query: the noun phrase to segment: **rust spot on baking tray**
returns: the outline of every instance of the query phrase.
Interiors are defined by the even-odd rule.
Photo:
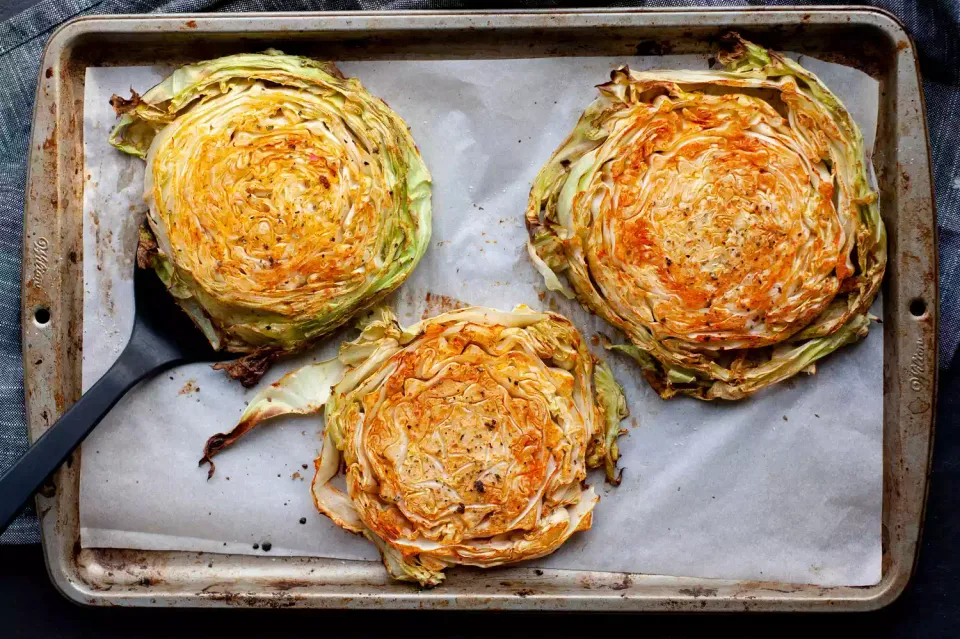
[[[53,71],[52,67],[48,67],[45,71],[45,77],[49,79],[53,76]]]
[[[49,151],[56,148],[57,125],[55,122],[50,135],[44,142],[42,146],[43,149]]]
[[[81,99],[74,100],[73,110],[68,123],[68,134],[72,136],[75,134],[77,127],[77,114],[83,114],[83,103]],[[78,154],[82,152],[82,143],[78,147]]]
[[[111,588],[116,585],[133,586],[144,588],[153,588],[165,583],[168,553],[121,549],[81,549],[78,539],[74,545],[74,559],[79,569],[78,575],[83,583],[92,589],[103,591]]]
[[[315,585],[315,583],[308,580],[284,579],[269,583],[269,588],[279,591],[284,591],[296,588],[309,587]]]
[[[189,28],[190,29],[196,29],[198,26],[196,21],[194,20],[190,20],[186,22],[185,23],[185,27]]]
[[[267,609],[288,608],[296,605],[298,601],[306,599],[303,595],[290,594],[285,592],[255,593],[209,592],[205,590],[196,594],[202,600],[220,601],[232,606]]]
[[[808,589],[817,588],[814,586],[807,586],[781,583],[777,582],[757,581],[744,581],[737,584],[741,592],[761,590],[784,593],[792,593],[801,591]]]
[[[631,587],[634,583],[632,577],[628,574],[623,574],[623,577],[621,581],[610,586],[611,589],[615,591],[620,591],[625,590]]]
[[[897,171],[899,175],[901,184],[904,191],[909,191],[911,186],[911,182],[909,174],[899,161],[896,164]]]
[[[660,56],[670,54],[673,50],[673,46],[669,40],[645,40],[638,43],[635,48],[636,55],[641,56]]]
[[[523,598],[532,595],[543,594],[543,590],[537,590],[527,587],[525,582],[521,581],[514,582],[508,581],[501,581],[500,585],[506,588],[510,588],[514,589],[511,594]]]

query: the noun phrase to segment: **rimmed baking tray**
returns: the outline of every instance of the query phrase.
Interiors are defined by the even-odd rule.
[[[283,558],[79,548],[79,454],[65,464],[37,501],[48,568],[55,584],[69,599],[91,605],[590,610],[598,611],[863,610],[884,606],[903,592],[915,565],[923,516],[931,451],[937,375],[937,299],[936,229],[928,139],[916,51],[904,27],[890,14],[870,8],[822,9],[539,11],[505,12],[425,12],[99,16],[70,21],[51,36],[43,56],[34,113],[25,209],[22,308],[24,370],[29,434],[35,440],[80,394],[82,316],[83,104],[85,68],[93,66],[181,63],[272,46],[325,59],[498,58],[712,52],[722,34],[733,29],[760,43],[858,67],[880,82],[880,112],[874,159],[891,253],[884,288],[884,476],[882,583],[871,587],[825,587],[769,582],[742,582],[615,573],[512,568],[488,571],[452,570],[444,586],[427,592],[387,580],[380,564],[311,558]]]

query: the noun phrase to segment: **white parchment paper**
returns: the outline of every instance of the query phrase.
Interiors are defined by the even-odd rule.
[[[603,486],[592,530],[577,535],[555,554],[533,563],[546,567],[837,585],[876,585],[881,575],[882,424],[882,332],[876,325],[867,339],[825,359],[814,377],[801,376],[738,403],[704,403],[684,398],[661,401],[624,357],[609,357],[632,411],[621,444],[624,481],[618,489]],[[571,129],[613,67],[626,61],[634,68],[706,68],[706,59],[697,55],[629,58],[563,58],[483,61],[373,61],[340,63],[343,72],[358,77],[407,121],[435,180],[433,242],[417,270],[392,299],[403,321],[449,309],[450,299],[508,309],[519,303],[562,311],[588,336],[609,328],[574,304],[547,293],[525,254],[523,216],[530,184],[540,167]],[[258,554],[268,540],[273,555],[310,555],[355,560],[377,560],[372,545],[337,528],[314,510],[308,490],[322,426],[318,418],[287,418],[260,428],[217,459],[217,473],[209,483],[197,463],[207,436],[232,427],[252,393],[202,363],[180,368],[138,386],[120,402],[83,446],[81,481],[81,539],[84,546]],[[106,142],[115,117],[107,102],[111,94],[145,90],[162,79],[169,68],[88,68],[84,112],[85,168],[83,385],[88,389],[113,362],[128,337],[133,317],[132,270],[137,228],[145,208],[142,199],[143,161],[116,152]],[[848,105],[872,149],[878,106],[878,84],[857,70],[802,58]],[[331,356],[343,332],[307,356],[273,368],[264,384],[303,363]]]

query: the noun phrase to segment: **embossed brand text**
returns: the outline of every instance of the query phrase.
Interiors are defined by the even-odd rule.
[[[34,259],[34,271],[32,281],[34,287],[41,287],[42,279],[48,268],[48,264],[49,242],[45,237],[40,237],[32,244]]]
[[[918,337],[916,343],[916,349],[910,360],[908,371],[910,375],[909,382],[911,389],[915,391],[921,391],[927,386],[926,373],[926,363],[927,355],[925,345],[922,337]]]

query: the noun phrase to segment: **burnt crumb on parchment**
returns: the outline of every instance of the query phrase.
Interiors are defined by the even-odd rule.
[[[257,349],[251,353],[232,361],[214,364],[212,368],[216,370],[223,370],[232,378],[239,381],[246,388],[250,388],[256,385],[271,366],[281,355],[281,350],[275,347],[264,346]]]
[[[117,116],[119,117],[135,109],[141,102],[141,96],[131,88],[131,97],[128,99],[115,94],[112,95],[109,102],[115,111]]]
[[[184,385],[178,392],[178,395],[185,395],[193,393],[199,392],[200,388],[196,384],[196,379],[189,379]]]

